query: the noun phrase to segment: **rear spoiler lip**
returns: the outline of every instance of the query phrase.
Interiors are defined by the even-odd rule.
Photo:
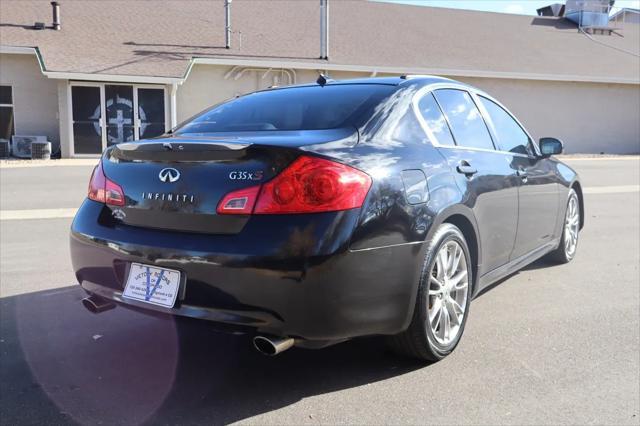
[[[253,144],[209,142],[169,141],[165,139],[160,139],[155,141],[135,142],[129,142],[113,146],[105,152],[105,159],[114,162],[195,162],[218,161],[235,161],[245,156],[248,150]]]
[[[114,146],[114,150],[125,151],[144,151],[150,148],[155,148],[159,150],[165,150],[169,151],[176,150],[180,150],[180,146],[191,145],[196,145],[202,150],[242,150],[253,144],[251,143],[216,141],[209,138],[203,138],[204,140],[191,141],[187,139],[183,140],[171,140],[171,138],[162,139],[130,142],[121,143]]]

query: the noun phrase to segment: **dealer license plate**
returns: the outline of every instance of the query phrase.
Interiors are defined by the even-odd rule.
[[[180,273],[179,271],[136,263],[132,263],[126,285],[123,293],[123,297],[169,308],[173,307],[175,303],[179,289],[180,279]]]

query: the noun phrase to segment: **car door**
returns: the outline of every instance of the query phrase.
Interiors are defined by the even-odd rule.
[[[464,196],[463,202],[472,208],[477,221],[483,262],[479,274],[481,275],[508,262],[513,246],[517,229],[518,207],[517,180],[510,167],[510,157],[496,151],[489,131],[470,93],[464,90],[446,88],[436,90],[423,96],[417,104],[423,124],[432,140],[455,173],[457,183]]]
[[[550,242],[554,237],[554,232],[558,215],[558,194],[559,188],[552,163],[548,160],[540,157],[529,135],[512,115],[497,102],[484,95],[478,95],[479,102],[499,149],[512,154],[511,169],[518,178],[519,220],[515,244],[510,259],[516,259]]]

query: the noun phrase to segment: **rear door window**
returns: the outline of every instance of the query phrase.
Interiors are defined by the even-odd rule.
[[[497,143],[502,150],[526,155],[530,153],[530,141],[529,137],[526,133],[508,112],[491,100],[484,97],[480,96],[481,101],[490,117],[497,139]]]
[[[455,146],[455,143],[451,131],[441,110],[431,93],[428,93],[419,100],[418,105],[419,111],[433,137],[434,137],[439,145]]]
[[[442,108],[444,113],[448,120],[457,145],[470,148],[491,149],[495,149],[486,124],[473,100],[468,92],[462,90],[452,89],[441,89],[434,92],[435,97]]]

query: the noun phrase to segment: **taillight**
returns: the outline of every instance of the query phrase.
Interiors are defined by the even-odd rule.
[[[301,156],[269,182],[261,186],[255,186],[227,194],[220,203],[217,210],[219,214],[287,214],[310,213],[346,210],[361,207],[365,199],[372,182],[370,176],[361,171],[339,163],[315,157]]]
[[[217,214],[251,214],[253,210],[260,189],[260,185],[247,188],[232,192],[226,195],[218,205],[217,210]]]
[[[94,201],[100,202],[112,205],[123,206],[125,203],[124,193],[121,187],[114,182],[106,178],[103,171],[101,162],[95,167],[90,180],[88,191],[88,198]]]

